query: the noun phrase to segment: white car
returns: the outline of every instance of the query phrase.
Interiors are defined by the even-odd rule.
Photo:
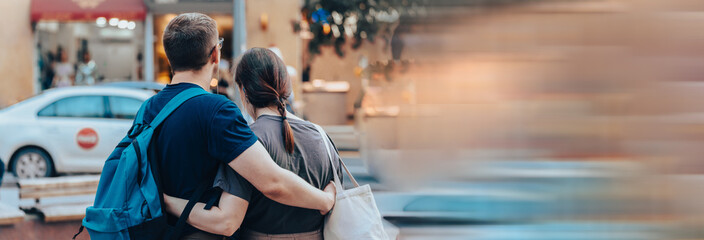
[[[88,172],[97,173],[101,171],[104,162],[116,145],[126,134],[132,123],[134,117],[143,102],[154,95],[154,91],[111,87],[69,87],[49,90],[41,94],[11,106],[0,111],[0,163],[6,164],[6,168],[20,178],[48,177],[60,173]]]

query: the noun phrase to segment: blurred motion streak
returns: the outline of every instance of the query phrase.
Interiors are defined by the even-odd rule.
[[[478,239],[546,239],[704,239],[704,221],[704,205],[698,204],[704,193],[699,186],[704,183],[704,69],[704,35],[698,29],[704,25],[704,2],[696,0],[588,0],[566,1],[441,1],[429,1],[426,16],[402,20],[397,30],[405,28],[401,38],[405,46],[401,61],[382,63],[394,66],[389,74],[371,74],[362,104],[362,157],[381,180],[396,189],[404,189],[427,197],[381,196],[381,209],[408,200],[395,210],[400,218],[409,212],[426,212],[426,217],[438,213],[439,219],[519,222],[555,222],[569,225],[539,225],[546,231],[569,232],[574,231],[575,235],[548,235],[532,238],[531,232],[540,235],[542,231],[516,225],[527,236],[489,235]],[[491,227],[475,227],[478,234]],[[385,206],[384,198],[394,199]]]

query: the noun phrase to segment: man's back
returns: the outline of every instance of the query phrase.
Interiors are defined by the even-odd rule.
[[[213,94],[208,94],[192,98],[184,103],[169,116],[156,131],[150,147],[150,152],[159,164],[160,173],[162,181],[162,189],[165,194],[185,199],[189,199],[198,185],[204,182],[209,184],[213,182],[218,166],[222,163],[228,163],[249,147],[256,142],[256,137],[249,129],[236,106],[230,101],[222,96]],[[200,86],[186,82],[167,86],[159,93],[150,99],[145,112],[145,121],[150,122],[166,104],[170,100],[183,90]],[[200,200],[204,201],[219,197],[219,194],[211,193]],[[183,233],[192,232],[196,229],[189,226]],[[174,224],[177,218],[170,216],[169,220]]]

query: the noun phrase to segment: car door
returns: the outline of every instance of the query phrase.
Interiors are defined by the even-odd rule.
[[[45,134],[43,141],[49,141],[54,144],[59,145],[50,154],[54,160],[58,172],[99,172],[106,158],[117,142],[111,137],[112,129],[116,123],[109,117],[107,109],[107,97],[100,95],[78,95],[61,98],[38,112],[38,118],[39,126]]]
[[[142,99],[129,96],[118,96],[107,96],[108,110],[108,116],[113,123],[107,131],[108,131],[106,138],[113,144],[109,147],[108,152],[112,151],[112,150],[122,138],[126,136],[127,132],[131,126],[136,114],[144,101]]]

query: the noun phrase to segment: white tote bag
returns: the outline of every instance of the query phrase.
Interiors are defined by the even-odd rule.
[[[340,163],[351,180],[355,187],[351,189],[344,190],[337,172],[330,148],[329,140],[323,129],[319,126],[315,125],[320,134],[323,139],[334,174],[334,183],[337,190],[336,201],[335,205],[326,218],[324,229],[324,239],[329,240],[343,239],[366,240],[387,240],[388,237],[384,230],[382,219],[377,207],[369,185],[359,186],[356,181],[342,161]]]

